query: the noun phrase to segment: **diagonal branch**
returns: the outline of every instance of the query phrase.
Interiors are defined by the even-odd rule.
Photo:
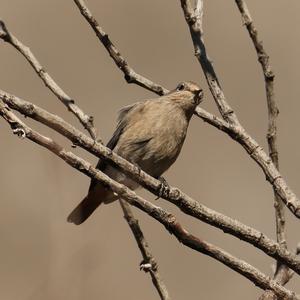
[[[260,65],[261,65],[264,77],[268,112],[268,130],[267,137],[269,152],[269,154],[275,166],[279,171],[279,160],[276,139],[277,141],[277,130],[276,121],[279,111],[276,105],[274,93],[274,78],[275,76],[269,62],[269,57],[264,48],[263,42],[259,40],[257,30],[254,24],[248,8],[246,2],[242,0],[235,0],[237,6],[242,16],[243,23],[246,27],[256,51]],[[285,232],[285,225],[284,204],[274,190],[275,216],[277,242],[287,249],[287,246]],[[291,272],[287,266],[282,264],[279,260],[277,264],[274,278],[282,284],[287,283],[292,276],[289,276]],[[275,296],[269,293],[265,292],[260,299],[265,299]]]
[[[10,33],[5,24],[1,19],[0,21],[0,38],[11,45],[16,49],[23,55],[33,68],[37,74],[51,91],[77,118],[84,127],[89,133],[93,139],[96,139],[97,134],[93,122],[93,117],[87,115],[76,105],[74,100],[62,90],[49,74],[46,72],[45,68],[41,65],[37,59],[31,51],[30,48],[21,43],[12,33]]]
[[[97,21],[93,16],[91,12],[86,5],[83,0],[74,0],[81,13],[90,25],[96,34],[99,40],[103,45],[106,49],[117,66],[124,74],[125,80],[129,83],[134,83],[138,85],[159,95],[168,94],[169,90],[162,86],[137,73],[133,70],[129,64],[121,54],[120,52],[109,38]],[[219,118],[208,113],[199,107],[197,107],[197,115],[214,126],[218,127],[222,120]]]
[[[219,85],[212,65],[206,56],[207,69],[203,71],[213,78],[209,82],[212,92],[215,96],[218,106],[225,120],[230,120],[230,124],[198,107],[197,108],[195,114],[213,126],[227,133],[231,138],[240,143],[254,161],[260,166],[273,188],[293,214],[300,219],[300,201],[287,184],[269,157],[255,140],[240,125],[233,111],[226,101],[224,94]],[[132,82],[141,86],[158,94],[167,93],[168,90],[144,77],[136,74],[109,39],[109,45],[104,45],[117,65],[124,73],[129,72],[133,78]],[[96,33],[102,43],[101,38],[105,34],[87,7],[82,0],[74,0],[83,15]],[[199,15],[196,18],[195,13],[202,14],[201,10],[203,6],[198,5],[194,13],[187,0],[182,0],[182,4],[184,8],[185,13],[189,14],[191,13],[190,17],[186,16],[188,20],[194,16],[196,21],[199,17]],[[201,35],[198,35],[199,43],[204,45],[201,41]],[[126,65],[126,70],[121,68],[122,65]],[[119,62],[118,57],[122,60],[122,64]],[[203,26],[198,22],[198,26]],[[196,39],[196,31],[194,37]]]
[[[75,115],[94,140],[96,139],[96,129],[93,124],[93,118],[87,115],[75,104],[74,100],[69,97],[56,83],[52,78],[45,70],[41,65],[28,47],[24,45],[14,36],[8,30],[4,22],[0,20],[0,38],[7,42],[13,46],[23,55],[46,85],[73,114]],[[158,266],[156,262],[156,269],[150,272],[154,286],[156,287],[161,298],[162,299],[169,299],[168,292],[166,287],[161,279],[159,274],[157,271]],[[124,204],[123,209],[125,215],[129,216],[135,220],[133,214],[130,209],[129,205]],[[143,251],[143,243],[140,247],[143,257],[145,253],[154,260],[154,259],[149,250],[149,249]],[[135,233],[137,232],[132,231],[136,238],[137,242],[139,238]],[[139,229],[139,232],[143,235],[141,230],[138,224],[136,225]],[[128,222],[130,227],[129,220]]]
[[[214,99],[223,118],[230,123],[234,124],[239,125],[238,119],[233,110],[227,102],[212,64],[208,56],[203,39],[203,29],[202,25],[203,13],[203,0],[198,0],[195,9],[192,6],[189,0],[181,0],[181,6],[183,10],[186,22],[189,26],[190,31],[193,43],[196,56],[201,66],[207,81],[209,87]]]
[[[278,283],[284,286],[287,282],[289,282],[292,277],[293,277],[294,273],[292,270],[288,269],[286,265],[282,264],[277,269],[274,278]],[[277,296],[272,292],[274,291],[267,290],[260,296],[259,300],[278,300]],[[300,244],[298,244],[296,248],[296,255],[299,255],[300,253]]]
[[[232,128],[235,132],[233,136],[230,134],[231,137],[240,143],[254,160],[258,163],[265,173],[267,179],[273,186],[275,192],[281,199],[296,217],[300,218],[300,201],[288,186],[278,171],[275,164],[271,161],[270,157],[266,154],[256,141],[249,135],[239,122],[234,112],[228,104],[218,81],[216,74],[207,54],[203,39],[202,18],[203,15],[203,0],[197,0],[196,9],[193,8],[189,0],[180,0],[186,21],[189,27],[195,50],[195,54],[200,63],[213,96],[224,119],[234,125]],[[272,93],[272,89],[268,85],[269,93]],[[273,126],[271,130],[275,130]],[[199,2],[202,3],[200,6]]]
[[[142,253],[143,259],[142,263],[140,264],[140,268],[146,272],[149,272],[151,276],[153,284],[157,290],[162,300],[169,300],[171,299],[168,292],[167,288],[162,280],[158,271],[158,265],[155,259],[149,250],[148,244],[139,225],[138,220],[134,216],[130,207],[129,203],[122,199],[120,199],[120,204],[122,208],[124,214],[124,218],[125,218],[135,238],[141,253]]]
[[[275,166],[279,171],[279,164],[277,144],[276,142],[277,138],[277,132],[276,119],[278,115],[279,111],[276,105],[274,93],[274,75],[273,71],[269,62],[269,57],[264,48],[262,41],[259,40],[257,30],[254,24],[251,16],[245,1],[241,0],[235,0],[237,6],[241,14],[243,22],[247,29],[254,46],[257,53],[258,59],[261,65],[264,76],[265,82],[266,97],[267,101],[268,111],[268,130],[267,137],[269,150],[269,154]],[[286,247],[285,226],[284,205],[279,197],[275,194],[275,203],[276,225],[277,241]]]
[[[121,54],[120,52],[109,38],[97,21],[93,16],[91,12],[86,5],[83,0],[73,0],[79,9],[81,13],[90,25],[96,34],[99,40],[103,45],[106,49],[117,66],[124,74],[125,80],[129,83],[134,83],[138,85],[159,95],[168,94],[169,90],[162,86],[137,73],[133,70],[129,64]],[[220,123],[225,122],[217,117],[212,115],[199,107],[197,107],[197,115],[214,126],[218,127]]]
[[[153,283],[159,294],[162,300],[170,300],[170,298],[166,287],[158,272],[158,265],[150,251],[137,220],[135,219],[133,214],[128,203],[121,200],[121,205],[126,219],[129,225],[136,240],[145,262],[151,262],[151,267],[149,270]],[[5,104],[0,99],[0,114],[10,125],[14,133],[23,138],[27,137],[29,139],[42,146],[46,148],[60,157],[65,160],[65,155],[70,158],[69,153],[64,150],[63,147],[58,144],[49,138],[45,137],[34,131],[17,118],[14,114],[9,111],[8,107],[5,107]]]
[[[46,125],[69,139],[72,143],[81,147],[93,154],[108,161],[138,182],[144,187],[156,195],[160,196],[174,204],[185,213],[222,230],[257,247],[276,260],[281,260],[300,275],[300,260],[294,255],[266,236],[262,233],[250,227],[206,207],[174,187],[170,187],[162,194],[162,186],[160,181],[152,177],[137,167],[116,154],[102,144],[96,142],[82,133],[59,117],[50,113],[35,105],[10,94],[0,91],[0,98],[10,107],[18,111],[22,114]]]
[[[140,198],[133,192],[115,182],[109,184],[114,191],[119,192],[121,196],[154,217],[176,235],[179,241],[198,251],[213,257],[237,271],[263,288],[271,288],[279,297],[287,297],[290,299],[296,299],[296,296],[291,292],[285,289],[251,266],[233,257],[222,250],[195,237],[190,234],[176,221],[175,217],[155,206],[149,208],[149,204],[144,199]],[[255,152],[259,146],[252,148],[255,141],[250,139],[250,143],[247,142],[249,139],[246,132],[240,126],[236,116],[227,103],[214,72],[212,67],[212,78],[210,87],[215,93],[216,101],[223,117],[228,123],[198,108],[196,114],[212,125],[224,131],[243,145],[250,155],[256,157]],[[0,110],[2,115],[11,125],[14,131],[40,144],[62,158],[71,165],[87,175],[103,181],[109,180],[101,177],[103,175],[84,161],[70,152],[66,152],[62,147],[49,138],[41,136],[36,132],[32,130],[14,116],[0,101]],[[95,20],[91,24],[99,38],[116,63],[124,73],[126,79],[129,83],[133,82],[150,90],[154,91],[158,94],[165,94],[167,90],[144,77],[134,72],[129,66],[99,26]],[[186,200],[188,204],[196,204],[189,201],[188,197],[175,188],[171,188],[164,196],[181,205],[180,201]],[[50,76],[42,69],[35,69],[48,87],[52,90],[50,84],[54,82]],[[198,0],[195,12],[202,26],[203,7],[202,9],[203,2]],[[277,193],[282,193],[284,198],[290,191],[285,194],[279,189],[283,189],[281,178],[277,177],[270,183],[279,185]],[[7,39],[11,39],[12,35],[8,33],[3,22],[0,25],[5,29],[2,33],[0,29],[0,37],[7,41]],[[20,43],[24,48],[18,48],[15,44],[14,46],[24,55],[34,68],[35,58],[31,61],[22,50],[28,50],[32,54],[28,48]],[[286,198],[286,203],[291,206],[291,210],[297,215],[298,208],[294,206],[293,200]],[[99,151],[97,148],[100,144],[94,142],[95,149],[91,150],[92,153]],[[93,18],[89,12],[84,11],[86,19]],[[80,0],[74,0],[79,8],[84,3]],[[69,103],[66,103],[60,98],[65,105],[68,106],[74,103],[71,98]],[[258,242],[260,243],[265,237],[261,234]],[[199,210],[194,214],[200,219]],[[138,171],[139,175],[134,175],[138,177],[142,171],[134,169],[134,172]],[[192,215],[191,211],[186,205],[185,209]],[[167,215],[167,220],[159,219]],[[157,208],[160,214],[156,215],[157,211],[153,212]],[[107,156],[112,156],[112,153],[107,152]],[[75,140],[80,143],[78,136]],[[43,80],[43,73],[47,76]],[[213,83],[217,84],[217,88],[213,86]],[[30,105],[29,109],[36,109]],[[80,119],[75,112],[71,109],[74,114]],[[254,160],[259,163],[259,158]],[[197,209],[202,209],[201,204]],[[85,126],[89,131],[93,137],[91,131]],[[130,219],[128,213],[126,218]],[[211,66],[210,60],[206,57]],[[89,165],[88,169],[84,168]],[[97,32],[98,29],[100,36]]]
[[[75,3],[84,17],[91,26],[100,41],[104,46],[107,51],[118,67],[124,74],[125,80],[129,83],[134,83],[149,90],[154,92],[159,95],[165,94],[168,91],[161,86],[153,82],[139,74],[134,71],[123,57],[116,47],[111,41],[108,36],[105,32],[99,25],[96,19],[92,15],[90,11],[87,7],[83,0],[74,0]]]
[[[250,280],[256,285],[265,290],[270,289],[279,297],[287,299],[296,300],[300,299],[295,293],[283,287],[257,269],[245,262],[233,256],[221,249],[189,233],[177,220],[175,216],[155,205],[137,195],[136,193],[125,186],[113,180],[105,174],[98,170],[89,163],[69,151],[67,151],[61,146],[50,138],[43,136],[26,125],[15,116],[1,100],[0,102],[0,114],[11,126],[14,133],[21,134],[23,138],[27,138],[32,141],[44,147],[62,159],[68,164],[82,173],[90,177],[98,180],[111,188],[111,190],[130,203],[142,210],[165,226],[170,233],[175,235],[179,242],[194,250],[211,257],[217,260]]]

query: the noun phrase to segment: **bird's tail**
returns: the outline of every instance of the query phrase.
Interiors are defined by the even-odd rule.
[[[117,199],[118,197],[114,195],[111,191],[106,189],[101,186],[96,186],[94,190],[89,192],[88,194],[78,205],[70,214],[67,219],[68,222],[78,225],[82,224],[97,208],[102,202],[105,203],[109,203]]]
[[[68,216],[67,221],[74,224],[79,225],[83,223],[96,209],[102,202],[102,199],[97,197],[90,197],[90,195],[87,195]]]

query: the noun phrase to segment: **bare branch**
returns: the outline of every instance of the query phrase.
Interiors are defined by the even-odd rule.
[[[207,55],[205,46],[203,40],[202,19],[203,11],[198,8],[203,9],[203,5],[197,5],[196,9],[193,8],[189,0],[180,0],[186,21],[189,27],[195,50],[195,54],[201,65],[209,86],[220,112],[225,120],[232,124],[232,132],[228,134],[243,146],[250,155],[259,165],[263,170],[267,179],[273,186],[275,192],[296,217],[300,218],[300,201],[288,186],[281,176],[276,167],[269,157],[252,137],[244,129],[239,122],[237,117],[232,109],[227,102],[219,83],[213,67]]]
[[[279,283],[282,285],[284,285],[293,277],[294,273],[295,272],[287,268],[287,266],[283,264],[281,264],[279,268],[276,271],[274,279]],[[299,242],[296,248],[295,253],[297,255],[299,255],[300,253],[300,244]]]
[[[168,91],[161,86],[155,83],[135,72],[124,59],[121,54],[115,46],[111,41],[108,36],[100,26],[87,7],[83,0],[74,0],[75,3],[84,17],[91,26],[98,38],[104,46],[118,67],[124,74],[125,79],[129,83],[134,83],[149,90],[154,92],[159,95],[165,94]]]
[[[82,133],[59,117],[50,113],[35,105],[0,90],[0,98],[13,109],[48,126],[68,138],[72,143],[81,147],[93,154],[107,160],[115,166],[120,168],[124,172],[150,191],[155,194],[162,197],[174,204],[185,213],[211,225],[221,229],[225,232],[233,235],[251,244],[260,249],[270,256],[277,260],[281,260],[300,275],[300,260],[294,255],[266,236],[262,233],[250,227],[206,207],[174,187],[170,187],[162,193],[162,186],[160,181],[152,177],[137,167],[116,154],[102,144],[96,142]]]
[[[286,266],[287,265],[281,264],[277,269],[275,274],[274,279],[280,284],[284,286],[293,276],[294,274],[295,273]],[[259,300],[278,300],[278,297],[272,292],[274,291],[267,290],[260,296]],[[298,244],[296,250],[296,255],[299,255],[300,253],[300,244]]]
[[[276,193],[282,200],[292,213],[298,218],[300,218],[300,201],[296,195],[287,184],[270,158],[259,144],[247,133],[243,127],[239,126],[230,126],[230,132],[225,132],[236,141],[241,144],[248,153],[253,160],[260,166],[264,173],[267,179],[273,187],[273,188]]]
[[[257,30],[254,24],[248,8],[246,2],[242,0],[235,0],[237,6],[242,16],[243,23],[246,27],[255,49],[264,75],[266,95],[268,111],[268,130],[267,137],[269,152],[269,154],[275,166],[279,171],[279,158],[276,140],[277,140],[277,130],[276,121],[279,111],[276,105],[274,93],[274,73],[269,62],[269,57],[264,48],[263,42],[259,40]],[[283,247],[287,248],[285,232],[285,225],[284,204],[278,195],[274,191],[276,230],[277,242],[281,244]],[[278,261],[277,262],[276,270],[274,278],[283,285],[287,283],[291,277],[291,272],[287,266]],[[276,299],[277,297],[270,291],[264,293],[259,299]]]
[[[84,127],[86,129],[87,129],[91,136],[95,140],[96,138],[96,130],[93,124],[93,118],[87,115],[75,104],[74,100],[69,97],[56,83],[40,64],[29,48],[24,45],[15,37],[9,32],[4,22],[0,20],[0,38],[9,43],[17,49],[26,59],[34,69],[40,78],[42,79],[45,84],[78,119]],[[168,292],[166,287],[161,279],[159,274],[157,270],[159,265],[155,262],[155,269],[150,271],[153,283],[162,299],[169,299]],[[129,205],[126,202],[122,207],[125,215],[131,218],[137,223],[137,221],[134,217]],[[142,251],[142,243],[140,249],[145,260],[145,253],[148,255],[146,256],[151,258],[154,263],[154,258],[149,250],[149,249]],[[141,234],[143,234],[138,224],[135,225],[138,227]],[[144,243],[146,243],[145,239],[143,237]],[[129,220],[128,223],[130,225]]]
[[[200,55],[205,55],[203,59],[208,69],[204,69],[205,74],[210,77],[209,84],[213,93],[216,97],[219,108],[223,115],[224,119],[231,120],[229,125],[227,124],[220,119],[200,108],[197,108],[195,114],[200,117],[205,121],[217,128],[224,131],[233,139],[241,144],[251,157],[262,169],[265,174],[267,179],[273,186],[276,192],[291,211],[296,217],[300,218],[300,201],[287,184],[272,162],[270,158],[259,145],[245,130],[238,121],[235,114],[226,101],[224,94],[219,85],[212,66],[207,57],[206,58],[206,51]],[[105,34],[82,0],[74,0],[83,15],[92,27],[101,41],[101,36]],[[168,90],[157,84],[143,77],[141,81],[139,76],[135,77],[133,82],[160,95],[159,89],[163,94],[168,92]],[[114,45],[110,42],[113,47],[106,48],[119,68],[121,66],[118,61],[117,57],[121,57],[122,64],[126,66],[131,70],[124,58],[120,54]],[[187,0],[181,0],[182,5],[186,16],[188,17],[193,10]],[[200,35],[196,39],[200,38],[199,44],[204,46]],[[146,86],[144,86],[144,82],[148,82]]]
[[[205,46],[203,40],[203,31],[202,27],[203,11],[203,1],[201,0],[197,1],[197,5],[194,10],[189,0],[180,0],[186,21],[189,26],[190,31],[194,46],[195,54],[201,66],[207,81],[208,85],[216,103],[221,114],[224,119],[230,123],[238,125],[239,123],[238,119],[233,110],[227,102],[214,69],[212,63],[208,57]]]
[[[126,201],[120,200],[120,203],[124,213],[125,218],[127,221],[134,235],[145,262],[146,263],[150,263],[151,267],[146,270],[150,272],[152,279],[152,281],[160,296],[162,300],[170,300],[170,298],[167,289],[158,272],[158,265],[150,251],[147,243],[145,239],[138,223],[137,219],[135,219],[129,205]],[[9,110],[1,100],[0,102],[0,114],[10,125],[14,133],[23,138],[27,137],[29,139],[40,145],[41,145],[57,155],[66,161],[64,157],[69,154],[61,146],[49,138],[43,136],[29,128],[12,113]]]
[[[276,142],[277,138],[277,132],[276,119],[278,115],[279,111],[276,105],[274,93],[274,73],[269,62],[269,57],[264,48],[263,42],[259,40],[257,30],[254,24],[246,3],[245,1],[241,0],[235,0],[237,6],[241,14],[243,22],[247,29],[254,46],[264,75],[265,83],[266,96],[268,109],[268,130],[267,137],[269,150],[269,154],[275,166],[279,171],[279,162],[277,144]],[[281,200],[274,191],[276,225],[277,241],[281,244],[286,247],[285,226],[284,205]]]
[[[276,119],[278,112],[274,99],[273,86],[274,76],[269,64],[268,57],[258,39],[256,30],[244,2],[235,0],[244,10],[242,14],[250,35],[256,48],[265,77],[269,114],[268,140],[270,151],[270,158],[257,143],[244,129],[240,124],[237,117],[227,102],[212,65],[207,55],[203,39],[202,21],[203,17],[203,0],[196,0],[196,5],[194,10],[188,0],[181,0],[182,7],[193,38],[195,53],[202,67],[215,100],[224,120],[213,115],[198,107],[195,114],[210,124],[225,132],[244,147],[249,154],[260,166],[266,175],[267,179],[273,186],[275,195],[280,205],[279,209],[277,232],[278,240],[282,245],[273,241],[254,229],[207,208],[175,188],[167,188],[158,181],[120,157],[104,146],[91,139],[61,119],[29,103],[1,91],[0,102],[0,115],[11,125],[13,132],[24,138],[30,139],[54,153],[81,172],[106,184],[116,193],[160,222],[185,245],[193,249],[216,259],[249,279],[263,289],[270,289],[274,296],[287,299],[299,299],[294,293],[281,286],[291,278],[293,272],[284,265],[280,265],[273,280],[243,261],[232,256],[221,249],[202,240],[192,235],[181,226],[173,215],[138,196],[128,188],[114,181],[79,157],[68,151],[51,139],[42,135],[28,127],[13,114],[5,104],[49,126],[90,152],[113,163],[122,170],[152,192],[175,204],[184,212],[234,235],[256,246],[272,257],[285,263],[299,273],[300,269],[300,261],[292,254],[281,246],[286,246],[284,234],[284,215],[279,215],[284,210],[280,198],[296,216],[300,218],[300,201],[287,185],[278,171],[278,155],[276,143]],[[96,134],[92,118],[84,114],[43,69],[30,50],[15,38],[7,29],[4,23],[0,20],[0,38],[14,46],[29,62],[46,85],[77,117],[95,140]],[[98,37],[116,64],[123,72],[128,83],[135,83],[160,95],[169,92],[165,88],[136,73],[128,64],[93,17],[82,0],[74,0],[83,15],[92,27]],[[169,299],[168,293],[158,275],[155,261],[147,248],[147,244],[139,227],[138,222],[133,216],[128,203],[122,200],[120,202],[126,219],[136,239],[145,261],[150,263],[150,272],[153,281],[162,299]]]
[[[87,115],[76,105],[74,100],[62,90],[49,74],[45,70],[31,51],[30,48],[21,43],[12,33],[10,33],[5,24],[1,19],[0,22],[0,38],[11,45],[16,49],[23,55],[33,68],[37,74],[42,80],[44,83],[63,104],[73,113],[84,127],[89,133],[93,139],[96,139],[96,130],[93,124],[93,117]]]
[[[151,91],[159,95],[163,95],[169,92],[169,90],[162,86],[154,82],[143,76],[138,74],[133,70],[117,48],[111,41],[108,36],[100,26],[86,5],[83,0],[74,0],[81,13],[85,18],[92,28],[96,34],[100,41],[106,49],[117,66],[124,72],[125,78],[128,83],[134,83]],[[219,118],[207,112],[201,108],[197,107],[196,115],[203,119],[205,121],[218,128],[223,121]]]
[[[175,235],[179,242],[194,250],[209,256],[224,264],[250,280],[256,285],[263,289],[269,289],[275,292],[278,297],[283,297],[287,299],[299,300],[300,298],[296,296],[294,292],[286,289],[270,278],[262,273],[257,269],[245,262],[239,259],[234,257],[220,248],[213,245],[192,235],[185,229],[180,224],[173,215],[159,207],[142,198],[125,186],[113,180],[105,174],[95,168],[89,163],[69,151],[67,151],[61,146],[51,139],[41,135],[27,126],[14,115],[2,101],[0,101],[0,114],[11,126],[14,131],[18,130],[23,132],[25,137],[34,142],[46,148],[56,155],[63,159],[66,163],[88,176],[96,179],[110,187],[112,191],[116,193],[122,198],[126,200],[131,204],[139,208],[158,221],[165,226],[170,233]]]
[[[194,114],[202,119],[203,121],[228,134],[232,134],[233,129],[233,125],[214,115],[206,111],[202,108],[199,106],[197,106],[195,110]]]
[[[120,204],[122,208],[124,214],[124,218],[125,218],[135,238],[141,253],[142,253],[143,259],[139,267],[146,272],[149,272],[151,276],[153,284],[157,290],[162,300],[171,300],[167,289],[159,274],[158,269],[158,265],[155,259],[151,253],[148,244],[140,227],[138,221],[134,216],[131,209],[129,204],[124,200],[120,198]]]

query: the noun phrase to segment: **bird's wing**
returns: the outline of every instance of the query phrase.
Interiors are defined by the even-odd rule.
[[[128,122],[128,115],[133,109],[134,108],[142,102],[138,102],[130,105],[128,105],[126,106],[120,110],[118,115],[117,122],[117,126],[115,131],[112,137],[107,144],[107,147],[112,150],[114,149],[117,144],[120,137],[122,133]]]
[[[128,117],[133,110],[138,106],[143,104],[145,102],[137,102],[132,104],[131,104],[124,107],[120,110],[118,115],[117,122],[117,126],[115,131],[112,137],[107,144],[107,147],[112,150],[114,149],[118,142],[120,137],[122,134],[125,128],[128,123]],[[99,159],[98,164],[97,162],[96,168],[102,171],[106,169],[107,163],[104,159]],[[94,187],[98,181],[92,177],[90,185],[89,190],[90,192]]]

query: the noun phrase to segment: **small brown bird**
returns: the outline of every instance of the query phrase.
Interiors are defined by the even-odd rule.
[[[158,179],[176,160],[180,152],[185,139],[189,122],[197,105],[201,102],[203,95],[202,91],[194,82],[183,82],[178,85],[176,89],[165,95],[158,98],[143,101],[127,106],[120,110],[117,127],[112,137],[107,146],[120,156],[137,165],[144,171]],[[117,195],[113,193],[110,189],[92,178],[89,189],[88,194],[76,208],[72,211],[67,220],[78,225],[84,222],[94,211],[101,203],[110,203],[118,199]],[[99,160],[97,168],[113,179],[125,185],[134,190],[140,185],[103,160]]]

